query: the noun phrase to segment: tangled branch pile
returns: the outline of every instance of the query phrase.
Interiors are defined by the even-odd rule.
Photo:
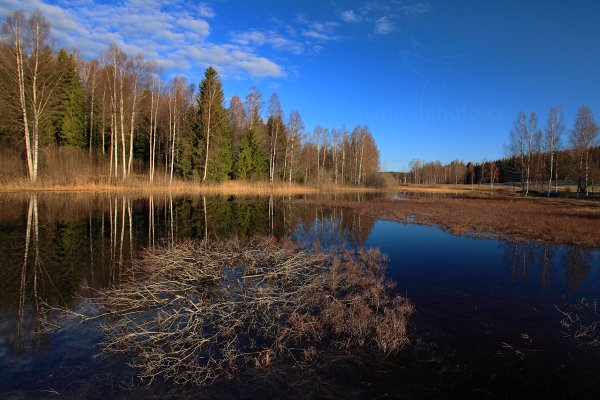
[[[383,277],[387,259],[377,250],[307,250],[289,241],[276,242],[270,238],[244,242],[235,240],[211,243],[189,241],[147,252],[135,268],[137,277],[116,288],[106,289],[98,304],[100,312],[111,316],[105,327],[105,351],[124,352],[133,355],[133,365],[141,370],[140,376],[151,380],[159,376],[180,383],[209,384],[218,377],[231,376],[241,369],[268,365],[277,356],[301,363],[310,362],[322,350],[329,348],[346,350],[372,345],[387,354],[399,351],[407,342],[406,327],[407,319],[414,309],[405,298],[389,296],[393,285]]]

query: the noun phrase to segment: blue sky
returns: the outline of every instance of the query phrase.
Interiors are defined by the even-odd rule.
[[[380,148],[382,164],[390,170],[405,169],[412,158],[447,162],[456,158],[476,161],[501,157],[512,123],[519,110],[538,112],[542,124],[549,108],[557,103],[563,106],[567,128],[571,126],[578,106],[587,105],[600,116],[600,2],[594,1],[336,1],[260,2],[217,0],[204,2],[131,0],[104,2],[64,0],[0,0],[0,15],[3,19],[8,11],[41,9],[51,23],[56,46],[77,47],[86,58],[96,56],[113,41],[132,55],[140,52],[161,64],[167,76],[180,72],[197,84],[206,66],[214,65],[222,76],[226,97],[245,96],[250,86],[255,85],[263,92],[264,100],[274,91],[279,94],[286,116],[292,108],[300,110],[309,131],[318,123],[331,128],[345,124],[350,129],[356,124],[368,124]]]

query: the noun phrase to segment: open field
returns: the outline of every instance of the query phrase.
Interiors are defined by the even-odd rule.
[[[590,247],[600,247],[600,203],[591,201],[568,199],[527,198],[513,196],[484,198],[454,197],[417,197],[406,197],[398,200],[386,199],[379,199],[361,202],[343,201],[314,201],[323,206],[341,206],[385,220],[433,225],[437,225],[452,233],[482,236],[494,236],[507,237],[516,241],[530,240],[560,244],[572,244]],[[308,203],[313,200],[303,200]]]

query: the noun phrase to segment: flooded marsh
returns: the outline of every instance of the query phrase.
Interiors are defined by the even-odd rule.
[[[176,398],[194,396],[213,398],[361,398],[454,397],[475,396],[498,398],[525,393],[535,397],[590,398],[597,396],[599,350],[595,328],[598,320],[594,305],[599,293],[600,253],[594,246],[561,245],[538,241],[479,238],[453,235],[435,226],[394,222],[359,207],[389,201],[358,194],[336,199],[269,197],[150,196],[145,197],[35,194],[31,196],[3,197],[0,218],[0,245],[3,256],[0,266],[0,392],[9,396],[41,397],[54,396],[99,398],[107,396],[138,398]],[[293,255],[305,250],[307,255],[327,254],[332,249],[378,249],[386,258],[383,278],[393,284],[389,294],[409,299],[415,311],[407,317],[407,341],[399,352],[381,353],[376,346],[325,346],[311,356],[315,343],[329,343],[331,336],[315,329],[309,341],[300,341],[312,362],[299,367],[300,351],[264,353],[241,363],[253,366],[219,376],[209,385],[178,384],[161,375],[152,380],[139,378],[141,370],[130,353],[101,351],[106,343],[106,328],[119,321],[100,318],[83,321],[79,318],[58,319],[49,309],[64,309],[90,316],[101,306],[95,299],[131,285],[147,285],[152,281],[140,271],[140,261],[165,249],[180,249],[186,242],[233,249],[232,243],[254,242],[271,238],[258,247],[278,249],[295,242]],[[288,286],[269,285],[259,289],[218,289],[217,296],[252,296]],[[230,322],[243,320],[249,315],[264,323],[265,314],[237,314]],[[333,315],[318,309],[319,299],[305,316]],[[276,326],[260,335],[262,341],[277,332]],[[358,308],[351,308],[345,319],[358,315]],[[239,269],[227,278],[236,280]],[[227,318],[214,318],[226,324]]]

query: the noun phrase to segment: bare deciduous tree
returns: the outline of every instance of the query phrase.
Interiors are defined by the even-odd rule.
[[[550,157],[549,168],[548,193],[546,194],[549,196],[551,188],[552,182],[553,169],[556,162],[556,152],[560,149],[561,137],[564,131],[564,126],[562,122],[563,116],[561,106],[555,106],[551,107],[547,122],[545,134],[545,149]],[[555,181],[555,192],[558,192],[558,174]],[[557,174],[557,168],[555,168],[553,173]]]
[[[25,146],[25,152],[28,178],[33,182],[37,181],[38,173],[39,145],[40,128],[47,113],[48,103],[59,80],[57,75],[53,68],[52,58],[46,43],[49,36],[50,26],[40,11],[36,9],[27,19],[23,13],[16,11],[8,15],[2,29],[8,43],[10,59],[3,60],[0,64],[14,86],[16,96],[11,96],[10,101],[17,102],[13,106],[19,110]],[[13,87],[6,87],[5,90],[11,90]]]
[[[269,127],[270,147],[269,166],[269,178],[272,184],[273,184],[276,168],[277,152],[279,132],[283,125],[283,114],[281,105],[277,94],[273,93],[269,99],[269,119],[271,123]]]
[[[577,155],[577,175],[578,193],[584,193],[588,196],[588,186],[590,165],[589,156],[591,147],[595,144],[597,139],[598,127],[594,120],[590,107],[580,107],[578,111],[573,130],[571,131],[570,140],[571,144]]]
[[[290,114],[288,122],[288,129],[289,157],[289,184],[291,184],[293,178],[294,164],[296,159],[295,154],[295,148],[299,148],[300,144],[302,132],[304,129],[304,124],[300,114],[297,110],[293,110]]]

